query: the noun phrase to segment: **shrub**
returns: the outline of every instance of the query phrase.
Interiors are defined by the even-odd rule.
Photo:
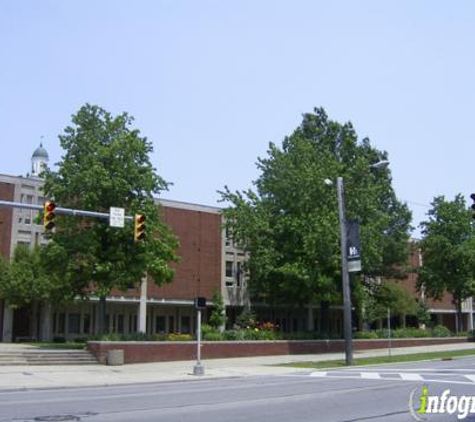
[[[156,337],[150,334],[138,332],[137,333],[121,334],[117,333],[97,334],[89,336],[88,340],[91,341],[155,341]]]
[[[244,340],[274,340],[278,339],[278,338],[277,334],[272,331],[265,330],[261,330],[257,328],[252,328],[254,329],[249,329],[243,330]]]
[[[223,333],[223,336],[224,340],[244,340],[244,331],[242,330],[228,330]]]
[[[209,332],[205,335],[207,336],[202,338],[205,340],[208,341],[220,341],[224,340],[224,337],[222,333],[218,332]]]
[[[475,341],[475,328],[474,330],[468,331],[467,335],[470,342],[471,341]]]
[[[374,331],[359,331],[354,334],[354,338],[357,339],[378,339],[378,334]]]
[[[236,324],[241,328],[254,328],[258,325],[255,313],[250,310],[245,310],[237,317]]]
[[[391,334],[393,338],[419,338],[430,337],[430,332],[426,330],[417,328],[400,328],[402,329],[397,329],[392,331]]]
[[[202,340],[208,340],[210,335],[212,337],[217,333],[219,333],[217,329],[212,326],[208,324],[202,324],[201,327]]]
[[[189,341],[193,340],[193,338],[190,334],[176,333],[170,333],[169,335],[168,333],[167,340],[170,341]]]
[[[436,326],[430,330],[432,336],[435,337],[450,337],[452,334],[450,330],[446,327],[442,325],[438,325]]]

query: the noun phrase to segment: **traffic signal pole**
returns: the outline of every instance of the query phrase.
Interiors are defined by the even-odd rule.
[[[100,218],[109,219],[111,214],[102,212],[90,211],[73,209],[57,207],[56,206],[55,211],[56,214],[63,214],[75,216],[79,216],[96,218]],[[43,205],[38,205],[12,202],[0,200],[0,206],[27,209],[43,211]],[[124,216],[124,219],[128,221],[133,221],[135,216]]]

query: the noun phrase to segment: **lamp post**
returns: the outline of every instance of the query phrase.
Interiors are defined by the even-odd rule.
[[[347,235],[347,227],[345,213],[344,190],[344,183],[342,177],[337,177],[337,196],[339,216],[340,232],[341,254],[342,278],[343,302],[344,321],[343,322],[345,346],[345,357],[346,365],[353,365],[352,333],[352,314],[351,297],[348,266]],[[377,163],[370,165],[370,168],[379,170],[383,170],[387,168],[390,163],[387,161],[380,161]]]

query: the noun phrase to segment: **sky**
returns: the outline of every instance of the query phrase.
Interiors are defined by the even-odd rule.
[[[369,137],[374,147],[388,152],[395,193],[413,212],[415,227],[424,219],[434,197],[442,195],[451,200],[459,192],[467,198],[475,191],[474,164],[475,142],[475,2],[468,0],[384,0],[136,0],[0,0],[0,174],[25,175],[30,169],[31,155],[42,141],[50,156],[50,165],[59,162],[63,153],[57,137],[71,121],[71,117],[85,103],[96,104],[115,114],[126,111],[135,118],[134,126],[153,143],[152,163],[162,177],[173,184],[163,198],[220,207],[218,191],[226,185],[233,190],[247,190],[259,176],[256,160],[266,156],[269,142],[278,144],[301,124],[302,114],[323,106],[331,120],[353,123],[359,138]]]

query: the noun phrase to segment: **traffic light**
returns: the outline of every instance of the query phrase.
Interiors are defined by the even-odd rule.
[[[145,223],[146,218],[145,215],[141,214],[135,214],[134,221],[134,241],[137,242],[145,240],[146,236],[145,229],[146,228]]]
[[[472,218],[475,219],[475,193],[472,193],[470,196],[471,200],[472,198],[473,204],[471,205],[472,213]]]
[[[55,212],[56,206],[55,202],[51,201],[47,201],[44,203],[43,222],[43,226],[45,230],[50,231],[54,229],[56,223],[55,222],[56,216]]]

